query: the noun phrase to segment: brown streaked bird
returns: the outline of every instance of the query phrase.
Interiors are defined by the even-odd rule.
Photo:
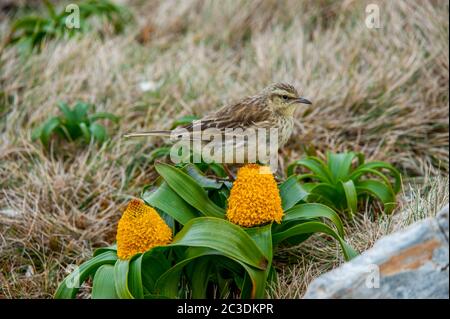
[[[240,128],[244,130],[254,128],[256,129],[261,128],[268,129],[273,128],[278,129],[278,148],[283,147],[290,137],[293,130],[294,122],[294,112],[297,106],[301,104],[311,104],[310,101],[300,96],[294,86],[286,83],[276,83],[269,86],[257,95],[246,97],[232,104],[226,105],[214,112],[209,114],[198,120],[182,128],[191,131],[195,128],[202,130],[212,128],[217,129],[225,135],[225,129],[233,129]],[[132,133],[125,135],[125,137],[158,136],[172,136],[180,131],[180,127],[174,130],[157,130],[153,131]]]

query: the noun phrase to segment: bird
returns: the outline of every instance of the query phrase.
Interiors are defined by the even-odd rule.
[[[171,137],[178,136],[179,138],[191,141],[196,139],[195,131],[206,132],[209,130],[219,134],[224,138],[219,140],[220,146],[232,145],[233,149],[244,149],[248,152],[249,148],[247,139],[239,144],[235,139],[227,140],[226,136],[236,136],[245,132],[257,131],[259,129],[271,130],[276,130],[278,134],[277,144],[277,148],[281,149],[289,139],[293,131],[294,125],[294,113],[298,106],[302,104],[313,104],[309,100],[301,96],[295,87],[290,84],[281,82],[269,85],[256,95],[248,96],[232,103],[223,106],[217,110],[206,115],[202,118],[182,127],[178,127],[173,130],[155,130],[151,131],[130,133],[125,135],[125,137],[135,137],[152,136]],[[211,141],[201,136],[200,139],[205,143]],[[254,153],[256,148],[250,148]],[[270,141],[266,139],[267,144]]]

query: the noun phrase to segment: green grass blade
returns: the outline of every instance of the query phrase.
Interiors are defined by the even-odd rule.
[[[156,170],[174,191],[189,204],[194,207],[206,216],[209,216],[223,218],[225,214],[225,210],[210,200],[205,190],[197,184],[197,182],[190,176],[179,169],[167,164],[159,163],[155,165]]]
[[[339,235],[344,238],[344,230],[341,218],[339,216],[334,210],[327,206],[319,203],[307,203],[297,205],[288,210],[284,212],[283,222],[287,222],[291,221],[296,220],[316,218],[327,218],[335,225]]]
[[[171,246],[182,246],[205,247],[217,250],[224,255],[234,259],[239,260],[253,267],[264,270],[267,268],[268,260],[264,254],[248,234],[240,227],[222,219],[211,217],[201,217],[190,220],[174,238]]]
[[[274,244],[278,244],[290,237],[299,235],[304,234],[321,232],[327,234],[331,236],[337,240],[341,246],[345,259],[349,260],[357,256],[358,254],[351,246],[344,241],[342,237],[331,228],[327,225],[321,222],[307,222],[300,224],[298,224],[282,232],[273,235]]]
[[[80,285],[85,281],[87,277],[95,273],[96,270],[101,266],[107,264],[114,264],[117,260],[117,254],[113,251],[107,251],[107,252],[100,254],[85,262],[81,265],[73,272],[66,277],[61,283],[58,288],[55,294],[55,299],[67,299],[74,298],[79,289]]]
[[[301,184],[298,183],[296,176],[290,176],[286,181],[282,183],[279,187],[280,196],[282,200],[282,205],[283,211],[292,207],[300,201],[308,196],[308,192],[303,188]]]
[[[114,274],[114,265],[104,265],[99,267],[95,274],[93,281],[92,294],[91,299],[118,299],[115,289]]]
[[[163,182],[159,187],[156,187],[151,190],[145,190],[141,196],[142,199],[148,204],[153,207],[160,209],[183,225],[184,225],[192,219],[198,217],[198,214],[194,208],[188,204],[176,193],[168,186],[167,182]]]

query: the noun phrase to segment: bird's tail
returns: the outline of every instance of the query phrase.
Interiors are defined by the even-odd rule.
[[[124,135],[124,137],[128,138],[131,137],[136,137],[153,136],[170,137],[172,133],[172,131],[168,130],[153,130],[155,131],[139,132],[129,133]]]

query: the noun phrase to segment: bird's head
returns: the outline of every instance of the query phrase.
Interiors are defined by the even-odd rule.
[[[310,101],[300,96],[298,92],[295,87],[289,84],[285,83],[276,83],[264,89],[264,95],[267,100],[268,106],[281,115],[288,116],[293,116],[296,107],[301,104],[312,104]]]

